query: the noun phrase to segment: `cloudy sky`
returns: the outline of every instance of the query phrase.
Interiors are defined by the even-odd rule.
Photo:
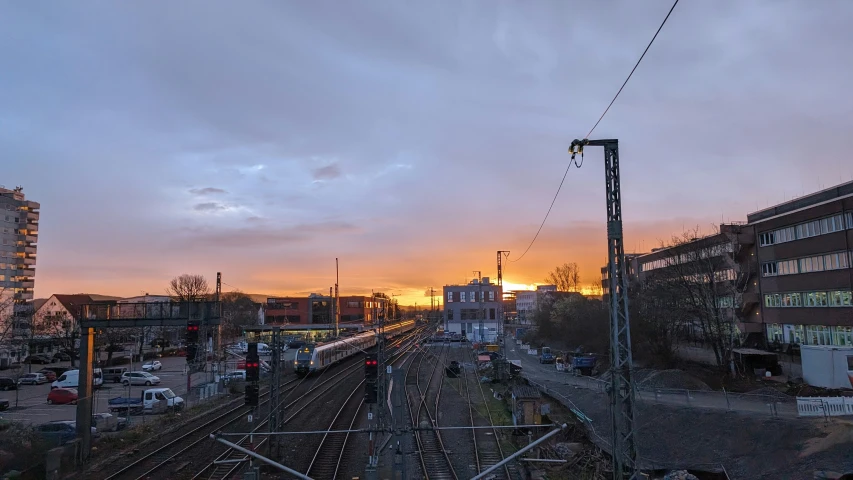
[[[513,261],[525,250],[543,217],[568,162],[567,145],[587,132],[620,86],[672,4],[670,0],[584,2],[548,1],[328,1],[312,2],[5,2],[0,5],[0,180],[8,189],[20,184],[29,198],[42,203],[35,296],[79,292],[126,295],[162,292],[170,277],[184,273],[222,274],[227,287],[268,294],[326,291],[334,282],[335,257],[340,257],[342,294],[385,291],[423,302],[423,288],[464,281],[475,270],[494,277],[496,250],[510,250]],[[850,158],[853,69],[853,1],[698,0],[681,2],[625,90],[592,137],[620,139],[627,251],[647,250],[685,228],[744,219],[746,213],[853,178]],[[507,264],[506,280],[519,284],[539,283],[554,265],[577,260],[587,283],[597,280],[605,257],[605,203],[601,149],[589,149],[582,169],[572,169],[542,234],[524,258]]]

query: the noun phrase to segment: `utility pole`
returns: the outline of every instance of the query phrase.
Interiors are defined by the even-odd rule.
[[[274,326],[272,329],[272,369],[270,381],[269,420],[268,424],[270,433],[279,431],[280,426],[281,412],[279,411],[280,397],[281,372],[283,364],[281,361],[280,327]],[[276,435],[270,435],[268,440],[269,444],[268,454],[275,459],[280,457],[280,436]]]
[[[579,152],[582,156],[584,146],[602,146],[604,150],[607,210],[609,284],[610,289],[611,377],[609,392],[611,403],[611,432],[613,480],[623,480],[626,470],[630,472],[632,480],[640,478],[635,438],[634,406],[635,392],[632,380],[633,371],[628,304],[627,278],[625,272],[618,146],[618,139],[594,140],[583,139],[573,141],[569,150],[573,159]]]
[[[336,271],[335,294],[334,302],[335,308],[334,307],[335,338],[339,337],[340,310],[339,291],[339,267],[338,258],[336,258]]]
[[[497,285],[502,287],[502,254],[505,254],[507,258],[511,251],[505,251],[497,250]]]
[[[478,295],[478,318],[479,322],[478,326],[479,332],[479,342],[481,346],[484,341],[484,335],[483,331],[484,327],[484,315],[482,299],[482,280],[481,271],[473,271],[477,275],[479,290]]]
[[[406,427],[404,414],[405,410],[405,371],[401,368],[397,368],[392,370],[393,383],[395,388],[392,392],[392,411],[394,442],[393,480],[407,480],[407,463],[405,457],[403,442],[403,433]]]

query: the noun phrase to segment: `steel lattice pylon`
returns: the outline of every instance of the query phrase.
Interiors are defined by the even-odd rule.
[[[604,147],[607,208],[607,220],[610,314],[610,337],[611,382],[609,388],[611,404],[611,431],[613,478],[622,480],[625,473],[630,473],[632,479],[640,478],[635,439],[634,420],[634,391],[632,379],[633,363],[632,359],[626,270],[625,265],[621,204],[621,194],[619,168],[618,143],[617,139],[595,140],[573,140],[570,151],[573,156],[577,153],[583,153],[583,146],[600,146]]]

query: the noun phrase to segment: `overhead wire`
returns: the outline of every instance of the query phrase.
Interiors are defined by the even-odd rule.
[[[583,139],[588,139],[609,111],[627,84],[647,53],[665,24],[671,15],[679,0],[675,0],[672,6],[658,28],[636,63],[615,95],[593,126]],[[549,216],[558,197],[571,166],[574,165],[579,169],[583,163],[583,153],[581,149],[581,164],[577,163],[574,153],[572,156],[552,201],[535,235],[521,256],[513,260],[507,259],[508,262],[518,262],[528,253],[540,234]]]

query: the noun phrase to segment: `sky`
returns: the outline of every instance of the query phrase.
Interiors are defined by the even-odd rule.
[[[588,148],[581,169],[571,169],[545,227],[527,254],[517,262],[538,229],[567,165],[571,140],[584,137],[613,97],[672,5],[669,0],[583,2],[437,1],[189,2],[2,2],[0,10],[0,185],[23,186],[27,198],[41,203],[35,297],[80,292],[125,296],[163,293],[170,278],[185,273],[222,274],[225,288],[272,295],[326,292],[335,282],[335,258],[339,258],[341,295],[378,291],[399,295],[404,303],[429,302],[424,289],[465,282],[476,274],[496,277],[496,250],[509,250],[504,279],[511,285],[540,284],[556,264],[578,262],[584,283],[597,282],[606,259],[605,199],[602,149]],[[747,213],[853,179],[851,123],[853,119],[853,31],[849,27],[853,1],[699,0],[680,2],[624,91],[591,137],[619,139],[626,251],[647,251],[686,229],[709,231],[722,221],[744,220]]]

